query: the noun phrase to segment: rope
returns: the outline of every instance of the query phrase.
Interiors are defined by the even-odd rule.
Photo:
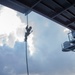
[[[29,75],[29,71],[28,62],[28,58],[27,47],[27,39],[26,42],[26,65],[27,75]],[[28,14],[27,16],[27,27],[28,25]]]
[[[26,65],[27,75],[29,75],[29,71],[28,62],[28,58],[27,47],[27,40],[26,43]]]
[[[27,27],[28,25],[28,14],[27,16]]]

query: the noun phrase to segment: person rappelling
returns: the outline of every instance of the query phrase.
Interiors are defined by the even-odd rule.
[[[26,28],[25,37],[25,41],[27,41],[27,38],[32,31],[32,27],[30,26],[29,28],[27,24]]]
[[[26,50],[25,54],[26,52],[25,56],[26,54],[26,67],[27,75],[31,75],[29,74],[29,70],[28,59],[28,55],[27,51],[28,53],[27,48],[27,39],[31,32],[33,32],[32,27],[33,26],[29,26],[28,23],[28,14],[27,17],[27,25],[25,29],[26,30],[25,35],[24,41],[26,44],[25,48],[26,48],[25,52]]]

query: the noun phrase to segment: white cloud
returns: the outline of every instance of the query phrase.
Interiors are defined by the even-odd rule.
[[[7,35],[6,34],[2,34],[1,36],[0,34],[0,46],[4,46],[2,45],[6,43]]]
[[[67,28],[65,28],[64,31],[66,33],[70,32],[71,31]]]
[[[15,33],[10,33],[9,37],[8,35],[7,45],[12,48],[13,48],[16,40],[14,34]]]
[[[16,39],[21,42],[25,41],[24,40],[25,31],[25,27],[21,26],[18,28],[17,27],[16,34]]]
[[[3,46],[4,44],[8,45],[8,46],[13,48],[15,44],[16,41],[23,42],[24,41],[25,29],[26,25],[23,21],[23,24],[19,16],[17,16],[17,11],[15,11],[9,8],[3,6],[0,12],[1,12],[0,15],[0,46]],[[28,40],[29,40],[28,43],[31,56],[34,52],[33,39],[32,39],[34,35],[32,33],[31,35]]]
[[[34,36],[33,34],[32,34],[31,33],[28,39],[28,44],[31,57],[35,52],[35,48],[33,43],[35,41],[33,40]]]
[[[15,41],[16,41],[18,36],[17,37],[16,31],[18,28],[22,26],[23,28],[25,24],[21,22],[21,19],[17,16],[17,12],[9,8],[5,7],[4,6],[1,10],[0,17],[0,36],[1,34],[0,39],[0,45],[6,44],[11,47],[14,47]]]

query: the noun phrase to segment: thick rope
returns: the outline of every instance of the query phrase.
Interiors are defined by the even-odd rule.
[[[27,27],[28,25],[28,14],[27,16]]]
[[[28,62],[28,56],[27,45],[27,40],[26,43],[26,65],[27,75],[29,75],[29,71]]]
[[[27,75],[29,75],[29,71],[28,60],[28,56],[27,45],[27,40],[25,41],[26,43],[26,65]],[[28,14],[27,16],[27,27],[28,25]]]

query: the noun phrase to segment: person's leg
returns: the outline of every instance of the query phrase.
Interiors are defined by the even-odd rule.
[[[25,34],[25,42],[27,39],[27,31]]]

